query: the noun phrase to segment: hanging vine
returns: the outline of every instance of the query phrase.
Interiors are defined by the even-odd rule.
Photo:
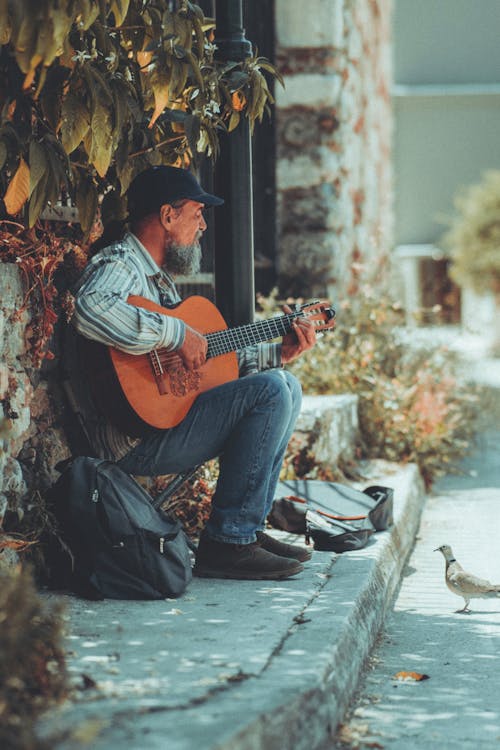
[[[16,312],[16,316],[20,319],[29,307],[30,320],[26,328],[26,336],[32,365],[36,368],[40,367],[44,359],[52,359],[53,355],[49,347],[55,324],[61,311],[69,318],[72,312],[72,298],[70,294],[59,296],[55,281],[55,274],[59,266],[67,259],[76,268],[82,269],[86,261],[85,246],[71,239],[70,232],[65,226],[65,236],[58,234],[48,222],[39,222],[32,228],[27,228],[16,222],[5,220],[0,222],[0,247],[3,261],[17,264],[23,274],[25,294],[23,302]]]

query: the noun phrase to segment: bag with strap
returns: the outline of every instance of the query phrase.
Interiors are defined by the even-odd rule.
[[[124,472],[114,462],[88,457],[75,457],[63,471],[60,477],[48,492],[48,500],[58,521],[62,538],[61,549],[54,551],[52,562],[51,586],[67,588],[90,599],[156,599],[181,596],[192,577],[191,560],[187,538],[180,523],[153,507],[152,498],[132,477]]]
[[[293,490],[296,494],[276,498],[267,520],[275,528],[293,533],[305,535],[307,543],[312,539],[315,550],[332,551],[339,553],[363,548],[368,542],[370,537],[374,532],[388,529],[393,523],[393,489],[378,485],[372,485],[362,491],[336,483],[313,480],[297,480],[279,484],[278,491]]]

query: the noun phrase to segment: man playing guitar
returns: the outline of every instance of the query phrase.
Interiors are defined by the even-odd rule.
[[[266,338],[219,359],[234,357],[235,368],[219,382],[208,377],[204,388],[204,372],[217,372],[220,333],[215,334],[215,353],[211,353],[206,321],[195,322],[189,315],[182,316],[182,304],[172,277],[198,271],[201,253],[199,241],[207,226],[203,214],[204,207],[221,205],[223,200],[204,191],[192,174],[180,168],[160,166],[147,169],[136,177],[127,192],[130,231],[91,258],[77,286],[74,325],[84,337],[98,343],[119,359],[117,390],[126,392],[131,371],[133,383],[130,399],[139,415],[129,428],[121,409],[115,410],[115,418],[106,411],[107,397],[99,403],[91,441],[98,456],[115,461],[130,474],[149,476],[178,473],[219,455],[220,471],[209,521],[201,535],[193,574],[204,577],[247,579],[282,579],[298,573],[310,555],[306,549],[277,541],[262,531],[273,500],[283,457],[301,407],[301,389],[297,379],[281,367],[315,346],[315,324],[304,315],[284,315],[289,328],[279,343],[265,343]],[[184,396],[189,397],[178,418],[167,419]],[[145,368],[136,377],[134,366],[147,357]],[[153,403],[147,416],[142,415],[142,404]]]

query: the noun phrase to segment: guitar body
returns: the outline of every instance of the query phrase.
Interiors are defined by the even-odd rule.
[[[157,350],[159,357],[154,352],[142,355],[135,355],[88,341],[85,346],[92,361],[90,372],[93,395],[99,407],[112,422],[129,436],[140,436],[146,433],[149,427],[167,429],[175,426],[182,421],[199,394],[224,383],[238,378],[238,364],[236,352],[232,352],[207,360],[201,369],[190,371],[185,368],[181,359],[176,353]],[[203,334],[227,329],[227,325],[217,308],[208,300],[200,296],[189,297],[174,308],[167,309],[143,297],[130,296],[128,303],[162,314],[182,319],[186,324]]]
[[[191,296],[170,310],[143,297],[132,296],[126,301],[130,304],[157,313],[182,319],[186,324],[206,337],[208,345],[207,358],[203,366],[196,370],[187,370],[179,354],[163,349],[156,349],[144,355],[135,355],[79,337],[84,348],[82,361],[86,363],[92,392],[96,404],[107,418],[130,437],[141,437],[152,427],[159,429],[169,429],[180,423],[185,417],[198,395],[215,387],[238,378],[238,360],[236,351],[251,344],[272,340],[288,333],[297,317],[305,316],[320,331],[334,327],[335,311],[325,303],[319,301],[301,304],[298,310],[284,315],[229,329],[217,308],[203,296]]]

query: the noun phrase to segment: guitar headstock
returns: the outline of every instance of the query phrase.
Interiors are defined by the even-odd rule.
[[[336,311],[333,309],[328,301],[312,300],[297,307],[301,314],[313,323],[318,332],[334,328],[335,322]]]

